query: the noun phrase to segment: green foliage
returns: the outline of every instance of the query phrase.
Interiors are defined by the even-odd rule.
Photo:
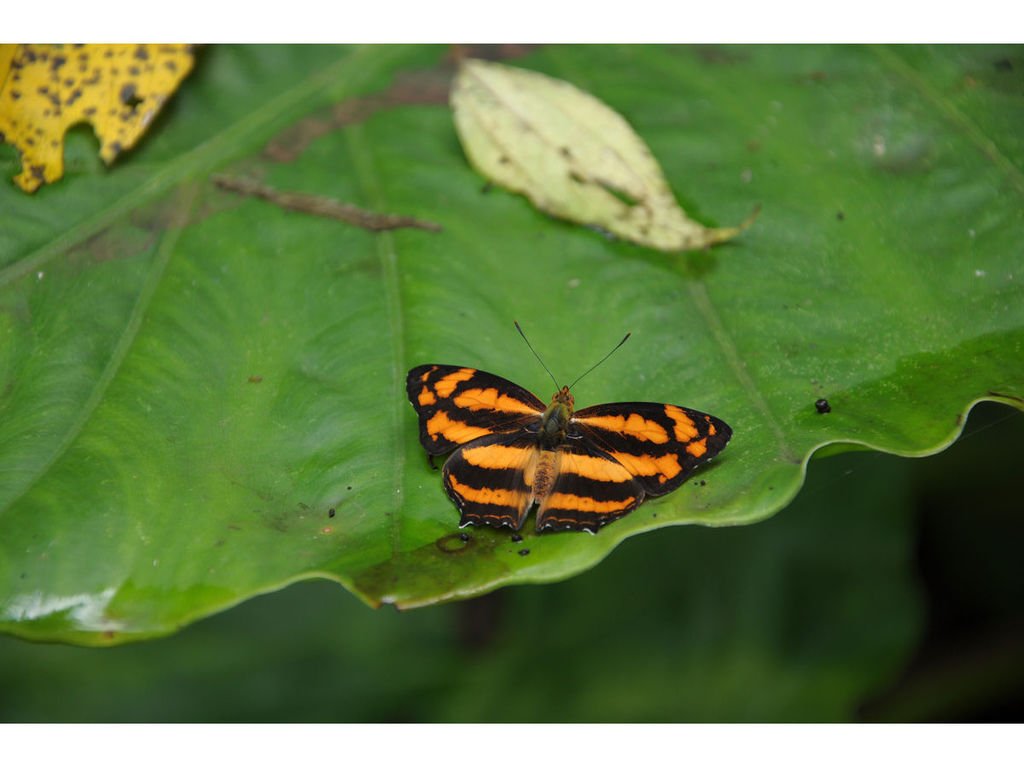
[[[552,47],[518,63],[576,83],[625,115],[657,156],[686,210],[708,220],[739,221],[760,201],[763,215],[743,237],[710,253],[660,255],[542,216],[519,197],[483,187],[461,155],[442,94],[437,104],[411,104],[405,72],[422,70],[435,85],[449,74],[436,49],[212,48],[141,149],[110,171],[69,161],[67,180],[30,198],[0,188],[0,603],[0,628],[27,637],[102,645],[158,635],[262,592],[313,576],[335,579],[370,604],[422,605],[486,592],[502,585],[563,579],[593,566],[629,536],[671,524],[745,524],[770,517],[798,493],[809,456],[822,445],[857,444],[909,456],[935,452],[955,438],[969,404],[989,398],[1019,405],[1024,394],[1024,293],[1020,268],[1024,148],[1019,68],[998,67],[1003,49]],[[549,384],[511,328],[520,319],[558,377],[572,379],[629,329],[635,339],[575,389],[578,404],[637,399],[680,403],[724,418],[736,433],[727,451],[693,482],[592,536],[525,534],[522,544],[497,531],[474,531],[468,544],[451,538],[458,518],[417,443],[414,414],[404,398],[404,371],[422,362],[469,364],[513,379],[545,398]],[[217,191],[207,178],[214,171],[262,176],[267,184],[441,223],[444,232],[403,231],[375,234]],[[329,117],[328,103],[389,88],[387,97]],[[291,155],[258,152],[273,136]],[[737,532],[686,532],[707,542]],[[813,406],[823,396],[833,408],[823,416]]]

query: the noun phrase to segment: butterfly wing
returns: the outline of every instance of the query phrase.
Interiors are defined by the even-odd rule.
[[[570,442],[577,441],[608,456],[625,468],[648,495],[661,495],[676,489],[700,466],[722,451],[732,435],[732,430],[724,421],[708,414],[670,404],[642,403],[614,403],[589,407],[575,413],[570,422],[568,437]]]
[[[631,472],[615,459],[597,448],[587,440],[570,440],[559,450],[557,476],[550,494],[538,505],[536,526],[538,531],[551,530],[582,530],[594,533],[602,526],[630,513],[645,497],[644,489]]]
[[[489,435],[515,433],[540,421],[545,405],[527,390],[501,377],[472,368],[441,365],[423,365],[410,370],[407,377],[407,391],[409,399],[419,415],[421,443],[430,455],[440,455],[451,451],[459,446]]]
[[[460,528],[470,524],[498,527],[507,526],[517,531],[521,528],[533,503],[531,488],[534,468],[540,454],[535,437],[525,434],[496,434],[482,437],[456,449],[445,463],[443,470],[445,490],[461,512]]]

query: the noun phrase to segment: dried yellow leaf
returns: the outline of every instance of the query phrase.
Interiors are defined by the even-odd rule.
[[[708,228],[688,218],[678,204],[658,164],[648,148],[623,117],[595,97],[566,82],[539,73],[473,59],[463,61],[450,93],[456,128],[467,156],[478,171],[498,185],[527,196],[540,209],[558,217],[602,228],[631,241],[667,252],[696,249],[731,239],[752,222],[752,217],[738,227]]]
[[[133,146],[192,67],[193,58],[190,45],[89,45],[0,45],[0,139],[13,145],[21,154],[22,172],[13,178],[22,189],[31,193],[44,183],[52,183],[63,176],[63,138],[68,127],[81,122],[90,122],[101,144],[100,157],[109,165],[118,154]]]

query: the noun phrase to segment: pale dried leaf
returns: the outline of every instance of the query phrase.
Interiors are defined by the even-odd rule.
[[[566,82],[538,73],[490,62],[465,59],[454,82],[451,99],[457,131],[471,163],[487,178],[510,190],[526,195],[538,208],[553,215],[587,225],[595,225],[625,239],[660,250],[675,251],[701,248],[733,238],[753,220],[736,227],[708,228],[688,218],[678,204],[658,164],[648,148],[625,119],[598,99]]]

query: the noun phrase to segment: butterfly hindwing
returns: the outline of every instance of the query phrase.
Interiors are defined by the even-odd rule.
[[[536,526],[538,531],[549,530],[583,530],[594,533],[602,526],[632,511],[646,496],[643,487],[623,465],[584,440],[567,441],[559,453],[558,473],[550,495],[538,505]]]
[[[725,422],[708,414],[670,404],[644,403],[614,403],[585,408],[575,413],[570,423],[569,441],[578,440],[606,454],[624,467],[649,495],[660,495],[678,488],[695,469],[719,453],[729,441],[732,431]]]
[[[481,524],[496,527],[508,526],[516,530],[520,529],[533,503],[529,479],[540,452],[533,436],[523,435],[496,434],[481,438],[456,449],[446,462],[443,471],[445,489],[461,511],[460,527],[470,524]]]
[[[430,455],[441,455],[469,442],[492,434],[516,432],[539,420],[546,407],[529,391],[501,377],[473,368],[443,365],[424,365],[411,369],[407,377],[407,391],[409,399],[419,415],[421,443]]]

